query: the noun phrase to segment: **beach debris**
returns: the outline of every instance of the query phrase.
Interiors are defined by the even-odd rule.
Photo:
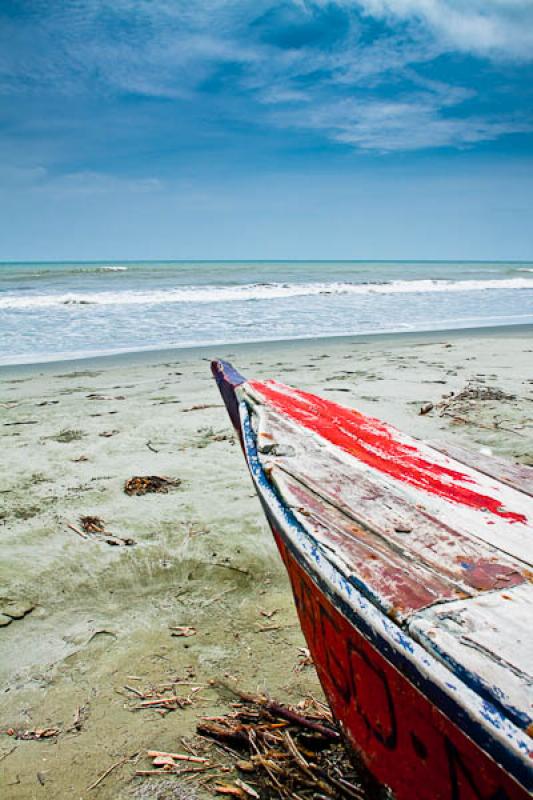
[[[230,563],[210,561],[211,562],[198,562],[207,566],[215,566],[221,568],[226,569],[240,573],[249,576],[250,572],[248,569],[237,566]]]
[[[186,780],[201,778],[205,783],[217,777],[220,781],[221,774],[231,772],[230,768],[224,765],[215,763],[211,759],[191,753],[179,753],[154,750],[148,750],[145,755],[152,760],[151,768],[136,769],[135,775],[141,777],[157,775],[162,776],[187,776]],[[195,797],[196,795],[188,794],[187,798]],[[215,770],[217,774],[213,774]]]
[[[305,667],[310,666],[315,666],[309,650],[307,647],[298,647],[298,661],[293,670],[295,672],[301,672]]]
[[[169,628],[172,632],[172,636],[181,637],[188,637],[196,635],[197,632],[195,628],[191,626],[169,626]]]
[[[223,407],[219,404],[197,404],[180,410],[183,412],[190,412],[195,411],[215,408],[219,408]]]
[[[119,431],[115,429],[108,431],[104,431],[98,434],[101,437],[105,438],[109,438],[119,433]]]
[[[96,393],[92,393],[87,395],[87,399],[92,400],[103,400],[107,401],[112,400],[124,400],[127,398],[121,395],[115,396],[107,396],[100,394]]]
[[[89,461],[89,459],[86,455],[82,455],[78,457],[73,459],[72,460],[73,463],[80,463]]]
[[[161,452],[153,446],[151,442],[152,441],[147,441],[146,444],[147,448],[152,452],[157,453]]]
[[[186,449],[191,446],[197,449],[202,449],[214,442],[228,442],[232,445],[235,444],[235,438],[233,433],[225,431],[216,431],[210,426],[204,426],[197,429],[198,436],[192,444],[187,445],[180,449]]]
[[[153,475],[151,476],[134,476],[126,481],[124,487],[124,492],[130,496],[140,496],[149,493],[168,493],[170,488],[178,487],[181,483],[181,480],[162,476]]]
[[[498,404],[507,401],[515,401],[518,396],[498,388],[471,381],[459,392],[451,392],[443,396],[435,407],[441,417],[449,417],[454,425],[472,425],[489,430],[503,430],[522,435],[516,428],[508,426],[499,414],[493,414],[492,420],[484,422],[480,420],[479,403],[494,402]]]
[[[246,794],[243,789],[236,785],[224,784],[216,784],[215,791],[217,794],[233,796],[242,798],[246,798]],[[260,795],[255,795],[258,797]]]
[[[73,531],[82,538],[87,539],[88,537],[84,532],[71,523],[68,522],[66,523],[68,528]]]
[[[59,735],[60,729],[56,727],[51,727],[47,728],[40,728],[24,730],[17,730],[13,728],[10,728],[5,731],[6,734],[18,740],[41,740],[55,737]]]
[[[265,610],[260,610],[260,614],[268,619],[271,619],[278,611],[279,610],[275,608],[275,609],[269,611]]]
[[[81,516],[80,521],[81,529],[69,522],[66,523],[67,527],[82,538],[103,541],[109,545],[114,546],[131,546],[137,543],[132,537],[121,537],[106,530],[104,521],[99,516]]]
[[[96,516],[80,516],[80,523],[84,532],[87,533],[101,533],[105,531],[105,526],[104,522],[100,517]]]
[[[257,798],[274,795],[285,798],[348,798],[352,800],[365,800],[369,795],[365,793],[366,775],[357,770],[335,727],[329,707],[314,698],[306,698],[294,706],[283,705],[263,696],[251,695],[219,681],[219,685],[229,688],[241,701],[232,704],[233,711],[217,717],[203,717],[196,729],[200,736],[213,740],[233,757],[233,768],[246,777],[217,783],[214,790],[217,794],[246,798]]]
[[[79,732],[82,728],[84,723],[88,716],[89,709],[88,705],[78,706],[77,705],[74,715],[72,723],[66,730],[70,733]]]
[[[516,400],[516,395],[505,391],[496,387],[492,387],[470,381],[461,391],[456,393],[452,392],[444,396],[438,404],[437,402],[437,407],[441,412],[441,416],[450,406],[469,405],[473,402],[502,401],[509,401]]]
[[[163,717],[166,713],[193,705],[199,692],[206,686],[195,684],[188,680],[183,680],[177,679],[169,683],[156,686],[152,686],[144,690],[140,690],[127,685],[123,686],[125,690],[133,695],[136,704],[129,706],[129,710],[133,711],[150,709],[158,711]],[[185,695],[179,694],[180,687],[188,687],[188,694]]]
[[[419,415],[425,415],[432,411],[435,405],[431,402],[427,402],[420,408]]]
[[[106,771],[89,786],[87,788],[87,792],[92,790],[102,783],[105,778],[112,772],[120,766],[126,763],[134,760],[138,755],[136,752],[133,756],[126,756],[113,763]]]
[[[209,763],[209,759],[204,757],[188,754],[170,752],[165,752],[153,750],[147,751],[147,756],[154,759],[153,764],[158,766],[163,764],[155,764],[156,759],[163,759],[166,761],[182,761],[198,763]]]
[[[30,425],[37,424],[39,420],[22,420],[20,421],[16,421],[4,423],[4,426],[13,426],[26,425]]]
[[[86,435],[83,431],[75,429],[63,429],[57,435],[49,437],[50,439],[60,443],[68,443],[81,440]]]

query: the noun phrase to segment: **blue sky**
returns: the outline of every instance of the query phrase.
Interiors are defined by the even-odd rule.
[[[533,259],[533,0],[202,0],[2,0],[0,7],[0,260],[192,258],[410,258]]]

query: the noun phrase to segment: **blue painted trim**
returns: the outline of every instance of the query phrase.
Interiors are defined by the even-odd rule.
[[[265,474],[258,457],[255,436],[251,424],[248,409],[240,418],[243,444],[249,467],[257,487],[260,499],[269,521],[279,532],[292,555],[321,591],[358,631],[377,648],[380,654],[396,668],[460,729],[464,732],[529,791],[533,791],[533,764],[528,765],[515,753],[492,736],[489,730],[473,720],[462,705],[455,701],[453,697],[423,674],[415,662],[416,652],[421,646],[397,626],[402,638],[401,646],[413,656],[409,659],[399,648],[395,648],[350,605],[328,584],[287,534],[275,521],[264,494],[275,500],[278,512],[285,522],[287,529],[291,528],[306,539],[311,549],[319,553],[317,561],[324,557],[320,545],[299,522],[277,493]],[[483,715],[489,724],[495,725],[500,721],[510,721],[491,703],[483,699]],[[358,589],[347,581],[330,561],[330,566],[338,572],[341,584],[350,586],[349,594],[355,593],[362,598]],[[382,618],[384,625],[391,621],[374,605],[374,611]],[[424,651],[428,658],[437,664],[432,655]],[[459,681],[454,674],[450,672],[450,680]],[[517,746],[528,754],[519,741]]]
[[[520,709],[515,707],[509,702],[505,702],[494,697],[490,687],[476,674],[469,670],[440,648],[428,638],[424,636],[424,641],[427,649],[434,652],[450,669],[460,679],[488,702],[493,704],[501,711],[507,714],[513,723],[524,731],[533,721],[533,717]],[[498,691],[497,687],[494,688],[494,695]]]

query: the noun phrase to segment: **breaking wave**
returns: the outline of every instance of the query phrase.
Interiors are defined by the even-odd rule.
[[[237,286],[194,286],[163,290],[139,291],[110,291],[62,294],[24,295],[10,295],[0,296],[0,309],[34,309],[64,306],[91,305],[109,306],[126,305],[156,305],[172,303],[211,303],[274,300],[301,296],[324,295],[348,295],[397,294],[469,292],[497,290],[533,290],[533,279],[515,278],[514,279],[453,281],[449,280],[418,280],[360,284],[343,282],[329,283],[259,283]],[[126,267],[109,267],[100,269],[122,270]]]

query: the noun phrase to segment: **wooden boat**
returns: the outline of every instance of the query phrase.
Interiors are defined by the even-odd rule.
[[[437,449],[405,435],[385,423],[310,394],[274,382],[247,381],[225,362],[215,361],[211,366],[230,416],[239,435],[249,470],[289,575],[300,621],[326,696],[345,737],[375,777],[399,800],[513,800],[531,797],[533,786],[533,585],[533,470],[453,447]]]

